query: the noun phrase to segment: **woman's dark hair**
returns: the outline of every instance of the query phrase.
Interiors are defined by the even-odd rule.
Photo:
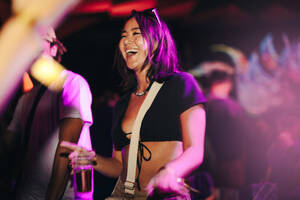
[[[215,83],[223,82],[229,80],[233,81],[233,75],[230,74],[224,71],[218,70],[213,70],[208,77],[209,81],[209,87],[210,87]]]
[[[165,22],[159,19],[155,9],[151,9],[140,12],[133,10],[130,16],[126,20],[125,22],[132,18],[135,18],[138,24],[141,31],[143,37],[146,41],[149,49],[147,57],[143,66],[141,70],[143,70],[148,63],[151,63],[151,66],[147,73],[147,77],[150,81],[157,80],[161,80],[167,77],[171,74],[175,72],[179,71],[178,59],[176,47],[175,43]],[[116,66],[123,80],[122,85],[123,89],[127,90],[136,87],[136,80],[135,75],[133,71],[128,69],[120,51],[119,48],[117,48],[114,65]]]

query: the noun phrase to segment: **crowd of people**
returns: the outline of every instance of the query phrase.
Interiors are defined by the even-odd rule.
[[[233,60],[230,64],[223,62],[205,62],[189,71],[196,77],[206,93],[208,100],[206,138],[209,148],[206,154],[208,164],[204,163],[204,170],[209,170],[214,178],[215,171],[222,172],[213,179],[217,190],[217,195],[222,195],[221,199],[299,199],[300,195],[299,188],[300,184],[298,176],[300,170],[298,145],[300,129],[298,121],[300,114],[297,102],[299,98],[298,92],[299,86],[299,41],[292,42],[283,34],[283,41],[285,45],[279,54],[275,47],[272,34],[268,33],[261,41],[258,50],[254,50],[248,58],[242,51],[237,48],[222,44],[214,45],[213,50],[225,53]],[[226,158],[227,154],[237,158],[238,162],[231,161],[228,165],[222,166],[222,157]],[[235,189],[236,195],[230,197],[225,193],[233,194],[227,191]],[[234,85],[231,95],[228,91],[233,87],[228,82],[229,78]],[[234,99],[233,103],[228,101],[228,96]],[[235,177],[228,178],[232,173]],[[223,183],[220,186],[220,178]],[[212,166],[213,161],[217,163]],[[226,192],[223,187],[228,188]]]
[[[35,81],[33,88],[20,97],[9,122],[2,123],[0,139],[0,157],[2,165],[0,183],[1,195],[7,199],[27,200],[40,199],[96,199],[196,199],[202,200],[286,199],[290,200],[299,199],[300,195],[299,135],[300,127],[297,122],[300,115],[297,103],[299,98],[296,92],[300,86],[299,43],[290,43],[285,36],[285,48],[279,56],[272,43],[272,36],[268,34],[261,43],[260,52],[254,52],[249,58],[236,48],[223,45],[215,46],[215,50],[224,52],[232,58],[232,64],[221,61],[207,61],[185,73],[179,65],[178,57],[175,43],[166,23],[159,17],[156,8],[142,11],[132,11],[121,28],[119,44],[115,56],[115,65],[122,79],[122,92],[108,91],[93,99],[88,82],[81,75],[64,69],[65,78],[62,90],[54,91]],[[44,40],[41,56],[58,60],[65,51],[63,44],[57,39],[54,31],[50,26],[45,30],[39,30],[40,37]],[[84,194],[75,190],[74,167],[84,162],[93,165],[92,189]]]

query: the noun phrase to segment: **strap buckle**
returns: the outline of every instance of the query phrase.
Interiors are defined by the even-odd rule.
[[[125,193],[129,195],[132,195],[133,196],[135,192],[135,182],[133,182],[126,180],[124,184],[125,189]]]

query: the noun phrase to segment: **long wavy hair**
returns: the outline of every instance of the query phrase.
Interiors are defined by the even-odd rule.
[[[148,45],[148,54],[146,59],[141,69],[142,71],[149,62],[151,65],[147,73],[147,78],[151,81],[155,80],[159,81],[163,80],[171,74],[180,70],[179,68],[177,52],[175,43],[165,22],[159,19],[158,15],[152,10],[154,9],[145,10],[140,12],[133,10],[130,16],[126,19],[124,24],[130,19],[134,17],[138,24],[141,31],[143,37],[146,41]],[[114,63],[114,65],[118,70],[122,79],[121,85],[125,91],[136,87],[137,83],[135,75],[133,71],[127,68],[125,61],[121,53],[119,48],[117,48]],[[155,50],[153,49],[157,46]]]

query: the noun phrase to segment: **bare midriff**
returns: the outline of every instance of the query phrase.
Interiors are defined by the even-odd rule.
[[[165,141],[161,142],[143,142],[144,145],[150,150],[151,154],[151,159],[148,161],[143,160],[142,163],[139,181],[141,188],[142,191],[145,191],[145,189],[148,183],[153,176],[158,172],[160,168],[164,166],[169,162],[173,160],[182,154],[183,149],[182,148],[182,142],[176,141]],[[121,176],[123,181],[126,181],[127,165],[129,149],[129,145],[125,146],[127,147],[124,147],[122,152],[123,156],[123,164],[124,164],[123,168],[123,172]],[[146,157],[150,156],[148,151],[144,151],[144,156]],[[138,175],[138,170],[137,173]]]

